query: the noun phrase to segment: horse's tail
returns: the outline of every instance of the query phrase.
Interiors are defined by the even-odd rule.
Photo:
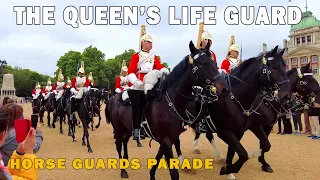
[[[110,116],[111,118],[108,106],[108,104],[106,104],[105,111],[105,115],[107,124],[110,124],[111,123],[111,119]]]

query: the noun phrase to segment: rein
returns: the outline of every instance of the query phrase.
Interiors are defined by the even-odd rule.
[[[216,97],[215,99],[204,95],[200,95],[201,97],[201,105],[200,110],[196,117],[192,119],[191,120],[188,114],[190,114],[186,108],[185,112],[188,118],[189,119],[184,119],[180,114],[174,104],[169,95],[167,91],[165,91],[165,99],[167,103],[167,105],[176,113],[172,115],[180,120],[181,120],[189,124],[193,124],[203,113],[204,109],[206,103],[211,103],[218,100],[218,96],[216,94],[216,88],[210,80],[206,78],[204,78],[206,83],[207,83],[206,90],[209,90],[210,94],[214,97]],[[200,77],[205,77],[198,71],[199,67],[195,65],[193,61],[200,57],[202,55],[207,55],[204,53],[200,54],[196,54],[193,59],[190,54],[188,57],[189,59],[189,64],[190,64],[192,68],[191,70],[193,74],[196,74],[196,80]],[[183,97],[187,99],[195,101],[195,98],[192,98],[185,95],[181,93],[173,87],[171,88],[174,90],[175,94],[178,94]],[[221,74],[217,74],[213,79],[213,81],[214,81],[220,77],[222,77]]]

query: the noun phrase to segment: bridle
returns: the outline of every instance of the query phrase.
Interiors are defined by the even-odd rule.
[[[262,63],[260,67],[260,71],[261,70],[263,74],[265,74],[268,81],[267,86],[265,86],[259,90],[257,90],[239,78],[235,76],[231,75],[227,75],[228,79],[228,83],[230,86],[230,90],[232,89],[231,84],[230,77],[234,78],[235,79],[241,83],[245,85],[254,91],[258,94],[262,95],[262,97],[260,101],[257,106],[258,107],[254,107],[252,103],[249,109],[245,109],[238,99],[234,96],[234,95],[231,90],[230,92],[230,98],[238,103],[243,112],[244,115],[249,116],[253,113],[260,115],[257,111],[261,105],[264,100],[270,100],[270,96],[269,95],[271,94],[271,98],[274,99],[274,97],[278,95],[279,86],[288,83],[290,84],[290,81],[287,79],[284,80],[276,83],[277,85],[273,87],[269,85],[274,83],[274,79],[271,74],[272,72],[269,67],[267,63],[269,61],[273,61],[275,57],[268,57],[266,60],[266,54],[264,54],[261,61]],[[273,96],[271,93],[273,92]]]
[[[204,105],[208,103],[211,103],[218,100],[217,92],[217,88],[215,87],[214,83],[218,78],[222,78],[221,74],[219,73],[212,78],[212,80],[211,80],[207,78],[199,71],[198,72],[199,68],[194,62],[195,60],[204,55],[207,56],[207,54],[201,51],[193,57],[190,55],[188,55],[188,62],[191,68],[191,73],[195,76],[196,80],[199,80],[203,82],[206,82],[205,89],[209,92],[212,97],[204,96],[206,95],[201,95],[201,106],[200,110],[198,114],[195,118],[192,119],[189,117],[190,113],[186,110],[185,109],[186,116],[187,114],[188,119],[184,119],[180,114],[174,104],[169,95],[167,91],[165,93],[165,100],[167,104],[175,113],[176,114],[173,114],[176,118],[181,120],[189,124],[193,124],[200,116],[203,113]],[[183,97],[192,101],[195,101],[195,97],[189,97],[183,94],[178,91],[173,87],[172,88],[176,94],[178,94]]]

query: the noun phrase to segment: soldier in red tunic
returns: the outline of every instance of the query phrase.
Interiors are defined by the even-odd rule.
[[[141,50],[138,52],[132,55],[129,65],[128,70],[128,81],[133,85],[128,92],[129,97],[132,105],[133,127],[134,131],[134,139],[140,138],[140,129],[141,121],[143,117],[144,99],[145,95],[144,92],[143,81],[145,75],[153,70],[160,70],[160,73],[169,73],[169,70],[163,66],[157,56],[150,52],[152,48],[153,42],[152,37],[148,34],[146,34],[145,25],[141,25],[141,31],[140,46]]]
[[[129,83],[127,78],[128,72],[128,68],[127,68],[125,60],[123,60],[121,71],[120,75],[117,77],[116,82],[115,92],[118,93],[122,92],[124,90],[129,89]]]
[[[95,85],[92,74],[92,72],[90,72],[88,76],[88,79],[90,83],[90,87],[94,87]]]
[[[55,93],[55,100],[54,109],[54,113],[56,113],[56,110],[58,106],[59,99],[61,98],[65,88],[66,88],[66,83],[64,81],[64,77],[62,73],[62,71],[63,70],[59,69],[58,79],[55,83],[53,87],[52,92]]]
[[[241,64],[241,60],[238,58],[240,50],[237,44],[235,44],[234,36],[231,37],[230,45],[228,50],[228,54],[226,59],[224,59],[221,65],[221,68],[225,73],[230,74],[232,70]]]
[[[44,97],[43,105],[45,105],[47,101],[47,99],[51,93],[53,89],[52,90],[53,86],[52,88],[50,77],[47,82],[47,86],[44,87],[42,91],[42,93]]]
[[[40,86],[39,82],[38,82],[35,88],[32,92],[33,102],[32,107],[35,107],[37,99],[40,95],[41,94],[42,94],[41,86]]]
[[[78,105],[83,96],[83,93],[87,91],[90,87],[90,83],[89,79],[84,76],[85,71],[84,70],[84,63],[82,60],[81,65],[81,66],[78,71],[78,76],[74,78],[73,79],[71,82],[71,89],[70,89],[73,94],[74,94],[74,98],[72,98],[72,103],[74,106],[76,111],[77,108],[78,110]],[[73,110],[72,112],[74,112]]]

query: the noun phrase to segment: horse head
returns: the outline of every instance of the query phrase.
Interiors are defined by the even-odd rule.
[[[86,94],[85,98],[86,98],[85,102],[86,101],[88,102],[90,107],[92,106],[93,107],[97,107],[97,105],[99,97],[99,89],[97,88],[90,88]]]
[[[189,74],[190,78],[189,79],[192,86],[201,86],[203,87],[212,94],[220,96],[219,95],[224,92],[229,92],[229,89],[228,89],[224,80],[220,74],[217,68],[215,63],[211,58],[211,53],[209,49],[209,42],[206,47],[206,48],[201,49],[197,49],[194,45],[192,41],[190,41],[189,46],[190,54],[187,59],[188,60],[189,70]]]
[[[311,103],[315,101],[320,104],[319,94],[317,97],[316,95],[320,93],[320,89],[318,81],[313,77],[313,74],[311,69],[310,68],[310,63],[307,64],[307,65],[300,68],[294,68],[287,73],[290,81],[291,83],[292,91],[297,93],[302,96],[306,103]]]

